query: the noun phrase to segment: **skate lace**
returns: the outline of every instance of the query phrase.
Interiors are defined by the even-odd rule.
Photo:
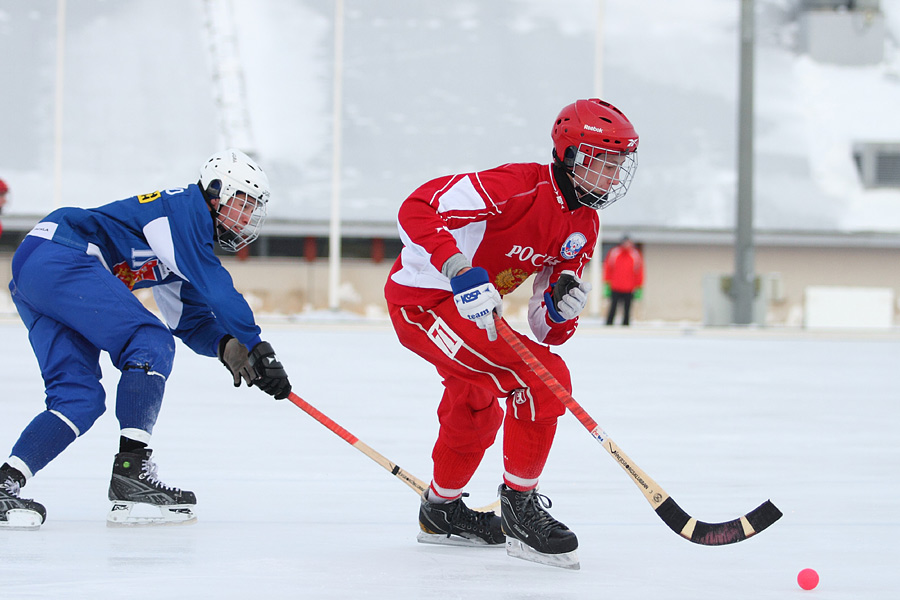
[[[455,512],[452,516],[452,520],[456,526],[462,525],[461,529],[473,530],[484,533],[490,530],[493,514],[492,512],[481,512],[470,509],[461,502],[456,504]],[[469,493],[463,493],[461,497],[467,497]]]
[[[552,501],[545,495],[535,492],[523,497],[522,520],[533,528],[536,532],[547,533],[558,526],[565,527],[565,525],[551,516],[546,510],[552,507]]]
[[[180,489],[166,484],[159,480],[157,473],[158,468],[155,462],[148,458],[143,460],[142,465],[142,471],[141,478],[159,489],[166,491],[178,492],[181,491]]]
[[[3,483],[2,486],[6,491],[9,495],[15,498],[20,499],[20,490],[21,488],[19,482],[11,478],[7,478]]]

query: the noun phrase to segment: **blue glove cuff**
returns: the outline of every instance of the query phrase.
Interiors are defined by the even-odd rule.
[[[560,315],[554,306],[551,293],[546,291],[544,294],[544,301],[548,311],[548,315],[553,322],[557,323],[561,323],[566,321],[566,319]]]
[[[456,276],[450,279],[451,287],[454,294],[459,294],[459,293],[489,282],[489,278],[486,269],[479,267],[474,267],[464,273]]]

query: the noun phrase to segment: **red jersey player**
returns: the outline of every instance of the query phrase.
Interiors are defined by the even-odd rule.
[[[558,418],[566,411],[563,404],[504,341],[498,341],[493,316],[502,314],[502,298],[535,274],[527,321],[537,342],[517,333],[518,337],[571,393],[571,381],[567,366],[548,346],[562,344],[573,335],[591,285],[580,278],[597,242],[599,219],[595,209],[602,209],[624,196],[636,170],[638,136],[628,118],[615,106],[598,99],[584,99],[563,108],[552,127],[553,164],[508,164],[486,171],[441,177],[425,184],[412,193],[400,207],[398,219],[403,248],[384,289],[393,325],[402,344],[434,365],[443,379],[444,391],[438,410],[440,428],[433,452],[433,479],[423,498],[419,514],[421,542],[466,545],[499,545],[505,543],[509,555],[555,566],[578,568],[576,534],[548,514],[549,500],[535,491],[555,434]],[[504,477],[500,487],[501,516],[473,511],[462,502],[463,491],[503,424]],[[497,398],[506,402],[505,417]]]

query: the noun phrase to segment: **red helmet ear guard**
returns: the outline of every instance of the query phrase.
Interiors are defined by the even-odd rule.
[[[620,109],[598,98],[579,100],[563,108],[554,123],[551,134],[554,145],[553,153],[555,159],[563,163],[570,169],[574,166],[575,151],[583,143],[615,153],[626,154],[637,150],[639,137],[632,124]]]

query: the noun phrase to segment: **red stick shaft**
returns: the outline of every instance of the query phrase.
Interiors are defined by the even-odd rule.
[[[497,330],[506,342],[516,351],[526,364],[548,387],[565,405],[572,414],[592,433],[597,427],[597,423],[592,418],[524,344],[504,320],[497,318],[495,322]]]
[[[292,392],[288,396],[289,400],[303,410],[340,437],[353,446],[359,441],[358,438],[313,406]]]

